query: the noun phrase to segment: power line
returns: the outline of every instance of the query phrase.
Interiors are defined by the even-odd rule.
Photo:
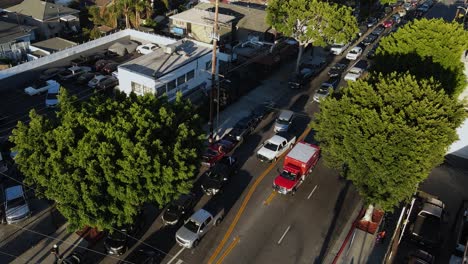
[[[134,240],[139,242],[144,245],[149,247],[167,256],[174,257],[174,256],[168,253],[149,244],[145,242],[119,230],[113,227],[111,227],[112,229],[113,230],[118,232]],[[38,192],[36,189],[29,186],[24,185],[23,183],[17,180],[2,172],[0,174],[1,174],[9,178],[25,187],[34,191],[36,192],[34,193],[40,193],[42,192]],[[78,212],[78,210],[68,205],[63,205],[75,211],[76,212]],[[85,214],[85,215],[94,220],[96,220],[97,219],[87,214]],[[84,212],[80,212],[78,213],[82,213]],[[42,193],[43,195],[45,194],[43,193]],[[104,255],[108,256],[105,254],[104,254]]]

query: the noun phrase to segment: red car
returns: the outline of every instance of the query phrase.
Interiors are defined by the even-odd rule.
[[[205,152],[202,157],[202,165],[209,167],[213,166],[228,153],[232,151],[236,145],[236,143],[223,139],[220,140],[210,145]]]
[[[388,20],[387,20],[383,22],[383,26],[386,28],[389,28],[393,26],[394,22],[394,20],[390,19]]]

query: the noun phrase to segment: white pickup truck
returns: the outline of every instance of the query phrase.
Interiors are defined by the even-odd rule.
[[[257,153],[257,158],[261,161],[267,162],[271,162],[278,159],[286,150],[291,149],[296,142],[296,136],[284,132],[280,132],[264,142],[261,146]]]
[[[45,81],[39,81],[28,87],[24,89],[24,92],[29,95],[31,96],[39,94],[46,92],[51,88],[54,87],[58,90],[60,86],[61,85],[57,82],[53,80],[49,80]]]
[[[193,248],[197,246],[199,242],[206,233],[213,227],[219,224],[224,216],[224,208],[221,203],[221,201],[215,201],[218,199],[211,199],[208,203],[204,208],[199,210],[192,215],[185,223],[176,233],[176,240],[179,245],[186,248]]]

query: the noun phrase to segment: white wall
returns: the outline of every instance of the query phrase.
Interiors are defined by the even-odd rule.
[[[458,156],[463,158],[468,159],[468,119],[465,119],[464,123],[457,129],[457,133],[459,137],[459,140],[455,142],[451,145],[447,154],[450,154]]]

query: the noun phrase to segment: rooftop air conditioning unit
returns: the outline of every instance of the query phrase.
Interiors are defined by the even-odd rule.
[[[172,46],[167,46],[164,48],[164,52],[167,54],[171,54],[175,52],[176,51],[176,47]]]

